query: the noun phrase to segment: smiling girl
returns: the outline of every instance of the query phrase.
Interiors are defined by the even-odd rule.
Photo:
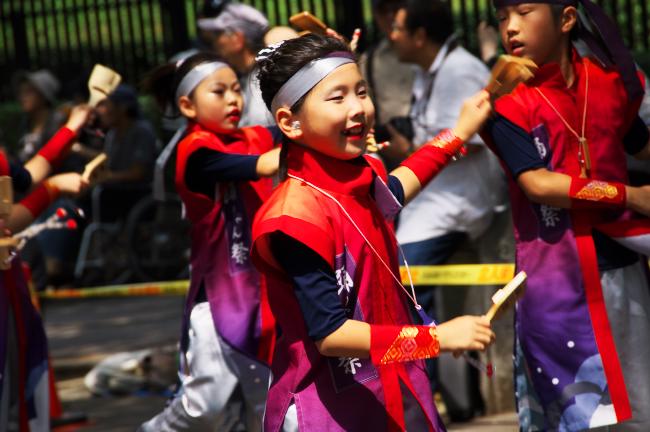
[[[191,281],[186,303],[181,344],[182,353],[181,372],[183,383],[182,392],[163,413],[143,425],[143,430],[227,430],[241,420],[247,430],[259,430],[268,384],[270,358],[274,339],[274,320],[267,305],[264,282],[250,262],[249,251],[251,235],[250,228],[254,214],[271,192],[273,182],[269,177],[278,172],[279,148],[274,150],[274,140],[270,131],[263,127],[238,128],[243,102],[240,86],[234,70],[210,53],[199,53],[187,59],[177,67],[173,66],[153,74],[152,87],[163,107],[166,99],[171,98],[188,122],[186,137],[179,143],[176,167],[176,185],[191,224]],[[234,411],[231,402],[237,402],[242,407]]]
[[[283,181],[257,214],[253,227],[253,261],[268,279],[270,304],[281,330],[273,361],[273,378],[265,414],[265,430],[345,431],[374,430],[444,430],[434,407],[422,359],[437,356],[440,351],[484,350],[495,338],[485,317],[464,316],[437,326],[413,326],[407,310],[406,296],[415,301],[414,292],[404,289],[399,280],[397,249],[391,221],[403,205],[418,193],[481,126],[491,112],[487,93],[478,94],[466,103],[455,129],[443,131],[388,176],[378,160],[364,156],[367,136],[373,125],[374,106],[367,94],[367,86],[347,46],[335,39],[310,34],[268,50],[259,61],[259,76],[263,97],[286,138],[281,159]]]

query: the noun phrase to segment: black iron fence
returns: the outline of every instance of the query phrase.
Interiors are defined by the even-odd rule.
[[[84,82],[86,75],[95,63],[103,63],[116,69],[130,82],[136,83],[147,70],[164,61],[174,53],[189,47],[196,36],[196,17],[203,0],[1,0],[0,8],[0,97],[12,97],[11,78],[17,70],[32,70],[45,67],[50,69],[66,83]],[[272,24],[287,24],[289,16],[302,10],[310,10],[330,25],[348,36],[355,27],[363,26],[365,39],[374,38],[370,0],[243,0],[247,3],[265,12]],[[650,40],[648,13],[650,0],[600,0],[606,11],[616,19],[629,46],[638,52],[649,52]],[[457,24],[467,45],[472,49],[476,46],[475,28],[481,19],[493,20],[490,0],[450,0]]]

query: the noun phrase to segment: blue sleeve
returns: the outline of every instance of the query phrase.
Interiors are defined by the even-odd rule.
[[[315,341],[322,339],[337,330],[347,319],[344,308],[338,295],[338,287],[335,275],[328,263],[315,252],[303,244],[289,236],[280,232],[271,234],[270,245],[272,254],[293,282],[295,292],[310,338]]]
[[[32,185],[32,178],[30,173],[22,164],[11,161],[9,162],[10,172],[10,176],[12,180],[12,185],[15,192],[21,193],[25,193],[29,190]]]
[[[258,179],[256,168],[259,155],[251,155],[233,154],[225,153],[205,148],[201,148],[192,153],[188,159],[185,174],[185,183],[190,190],[196,193],[201,193],[209,197],[213,198],[216,185],[219,182],[234,181],[253,181]]]
[[[545,161],[541,158],[531,135],[523,129],[502,116],[497,114],[497,116],[486,124],[486,131],[492,138],[496,152],[499,157],[506,165],[515,179],[523,172],[546,167]]]
[[[403,206],[404,204],[405,198],[403,186],[400,180],[396,177],[392,175],[388,175],[388,182],[387,186],[393,194],[399,203]]]
[[[626,152],[631,155],[635,155],[645,148],[650,138],[650,132],[648,128],[641,118],[637,116],[624,138],[623,142]]]

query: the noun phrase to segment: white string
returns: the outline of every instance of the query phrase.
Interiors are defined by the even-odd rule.
[[[333,196],[326,191],[315,185],[303,179],[292,174],[288,174],[288,177],[295,179],[313,188],[332,200],[337,204],[344,214],[359,233],[370,248],[384,266],[389,272],[393,278],[411,300],[414,304],[416,309],[420,310],[421,306],[418,304],[412,279],[409,267],[402,250],[401,246],[397,243],[400,252],[404,261],[411,289],[411,293],[409,293],[407,289],[395,275],[391,269],[367,238],[341,203]]]

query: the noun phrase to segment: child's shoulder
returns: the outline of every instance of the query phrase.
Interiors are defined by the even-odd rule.
[[[534,89],[522,83],[517,86],[511,93],[501,97],[495,102],[494,107],[495,112],[526,130],[529,130],[528,120],[531,109],[535,100]]]
[[[258,212],[260,218],[275,218],[284,216],[292,218],[315,222],[318,219],[327,219],[326,210],[320,193],[299,180],[288,178],[280,184],[262,206]]]

